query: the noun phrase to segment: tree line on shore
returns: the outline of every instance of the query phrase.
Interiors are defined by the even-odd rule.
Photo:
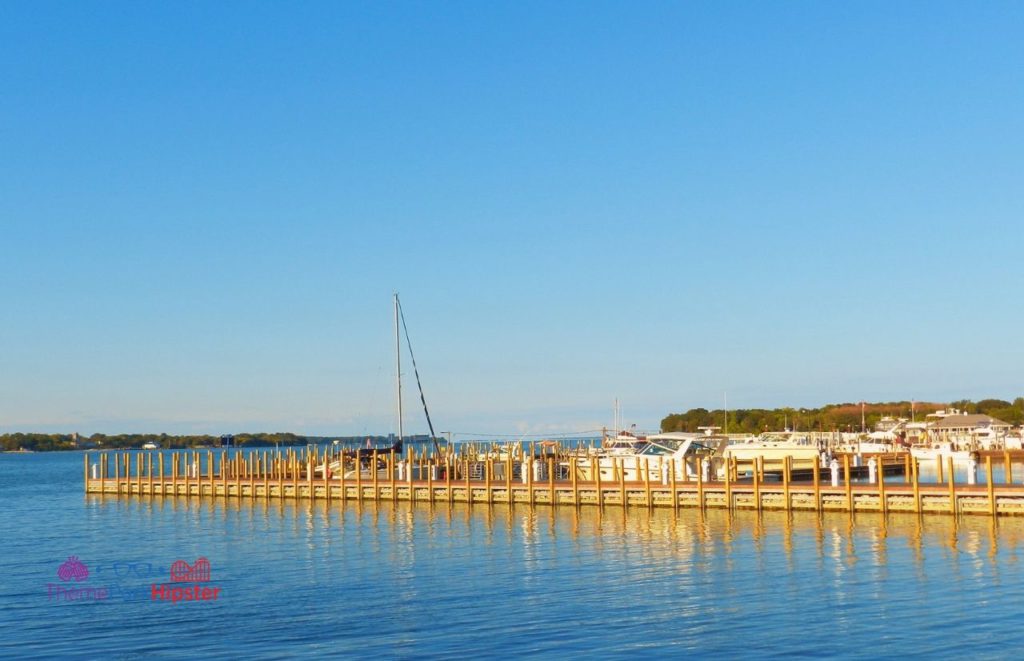
[[[148,443],[155,443],[164,449],[221,447],[221,437],[209,435],[128,434],[108,435],[99,433],[88,436],[68,434],[16,433],[0,434],[0,446],[5,451],[27,450],[34,451],[51,451],[85,449],[137,449]],[[316,439],[291,433],[281,432],[277,433],[245,433],[233,435],[233,446],[266,447],[298,445],[304,445]]]
[[[697,432],[702,427],[717,427],[730,433],[756,433],[789,429],[796,431],[861,431],[863,425],[870,432],[882,417],[903,418],[921,421],[929,414],[941,410],[957,409],[967,414],[985,414],[1014,425],[1024,424],[1024,397],[1019,397],[1011,402],[999,399],[984,399],[979,401],[959,400],[947,404],[939,403],[902,401],[898,402],[829,404],[819,408],[734,409],[729,410],[696,408],[681,413],[671,413],[661,420],[661,431]]]

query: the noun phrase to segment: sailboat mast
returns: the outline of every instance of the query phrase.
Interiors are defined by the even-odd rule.
[[[403,439],[403,415],[402,404],[400,343],[399,320],[399,300],[397,291],[394,295],[395,340],[396,344],[396,391],[398,422],[398,440],[400,443]]]

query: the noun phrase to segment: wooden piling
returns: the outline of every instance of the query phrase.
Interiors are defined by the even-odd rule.
[[[815,500],[815,510],[820,512],[822,508],[821,488],[820,479],[820,458],[816,455],[813,459],[813,484]]]
[[[379,489],[378,470],[377,465],[378,451],[374,448],[371,454],[372,487],[373,485],[374,500],[379,500],[379,496],[380,494]]]
[[[272,452],[273,451],[265,450],[262,458],[263,470],[262,474],[264,491],[264,500],[269,500],[271,497],[271,481],[276,479],[275,471],[276,467],[276,461]]]
[[[434,474],[436,458],[431,458],[428,463],[427,468],[428,496],[428,502],[432,504],[434,501]]]
[[[843,458],[844,480],[847,506],[847,510],[852,513],[853,511],[854,513],[853,500],[850,465],[850,458],[849,454],[844,454]]]
[[[919,472],[919,463],[916,458],[912,458],[911,461],[912,473],[913,471],[912,479],[915,510],[918,514],[922,513],[922,503],[920,491]]]
[[[753,465],[753,481],[755,505],[756,510],[760,513],[762,505],[760,491],[761,474],[760,467],[763,457],[755,457]],[[698,471],[698,482],[700,479],[700,471]]]
[[[955,492],[955,480],[953,458],[950,456],[947,458],[948,462],[948,478],[949,506],[949,512],[952,514],[956,514],[957,506]]]
[[[392,502],[397,502],[396,473],[396,458],[393,446],[389,451],[388,463],[389,473],[389,482],[392,498]]]
[[[449,505],[453,503],[454,499],[452,487],[452,463],[450,454],[446,454],[445,459],[445,472],[446,492],[448,497]]]
[[[619,478],[620,500],[623,507],[626,507],[627,503],[627,499],[625,487],[624,466],[624,459],[619,456],[617,462],[619,470],[618,476]]]
[[[577,458],[574,454],[569,461],[570,463],[569,467],[571,478],[573,497],[573,502],[575,506],[579,506],[580,502],[577,469]]]
[[[792,458],[788,455],[783,458],[783,479],[784,499],[785,507],[787,510],[791,509],[791,496],[790,491],[791,469],[791,462]]]
[[[549,502],[553,507],[556,503],[555,491],[554,456],[549,455],[547,460],[549,476]]]
[[[992,456],[985,456],[986,466],[986,473],[987,493],[990,512],[993,516],[996,515],[997,506],[994,491],[993,473]]]
[[[698,458],[697,463],[697,494],[698,508],[702,511],[704,510],[705,506],[704,487],[703,472],[700,460]]]
[[[649,509],[653,507],[651,495],[651,488],[649,476],[649,464],[646,460],[643,464],[643,477],[645,489],[645,497]],[[637,457],[637,462],[639,462],[639,457]]]
[[[505,470],[505,483],[507,502],[511,508],[513,501],[512,487],[513,459],[512,452],[506,447]]]
[[[728,455],[725,459],[725,505],[727,510],[732,510],[732,476],[730,475],[732,472],[732,457]],[[676,489],[674,485],[672,489],[674,498],[676,497],[675,492]],[[682,470],[686,470],[685,465],[684,465]],[[672,476],[676,476],[674,472]],[[675,465],[674,460],[672,465]]]
[[[888,509],[888,505],[886,497],[884,474],[884,458],[881,454],[877,456],[877,463],[878,461],[876,476],[878,483],[878,491],[880,502],[880,509],[883,513],[887,513]]]
[[[669,460],[669,472],[672,498],[673,508],[674,511],[678,511],[678,502],[677,481],[675,467],[675,460]]]

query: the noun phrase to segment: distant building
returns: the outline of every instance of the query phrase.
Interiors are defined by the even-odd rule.
[[[933,432],[954,435],[969,434],[984,430],[990,430],[997,433],[1004,433],[1010,430],[1013,425],[984,414],[965,414],[958,411],[945,415],[928,424],[928,430]]]

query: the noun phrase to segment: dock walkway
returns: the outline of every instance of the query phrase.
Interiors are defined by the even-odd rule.
[[[825,478],[829,470],[818,465],[803,470],[809,481],[800,481],[801,470],[785,461],[775,477],[758,462],[744,479],[735,464],[725,464],[721,479],[676,479],[675,475],[656,483],[643,471],[644,480],[625,481],[626,470],[617,471],[617,480],[582,479],[572,454],[556,451],[549,454],[516,456],[514,449],[501,459],[483,454],[447,455],[435,458],[413,452],[404,459],[391,453],[357,457],[303,449],[279,452],[211,451],[177,451],[165,462],[163,453],[128,451],[87,453],[84,462],[85,493],[137,497],[223,498],[261,500],[305,499],[331,501],[405,501],[546,506],[607,506],[856,512],[901,512],[1000,515],[1024,515],[1024,484],[1013,484],[1013,458],[1008,451],[1001,457],[985,456],[981,484],[956,483],[953,463],[937,464],[938,483],[921,483],[919,463],[908,456],[877,456],[878,474],[904,474],[903,483],[876,478],[871,482],[857,482],[858,469],[846,455],[836,484]],[[993,459],[1003,461],[1004,484],[993,483]],[[347,468],[344,478],[322,468],[333,464]]]

